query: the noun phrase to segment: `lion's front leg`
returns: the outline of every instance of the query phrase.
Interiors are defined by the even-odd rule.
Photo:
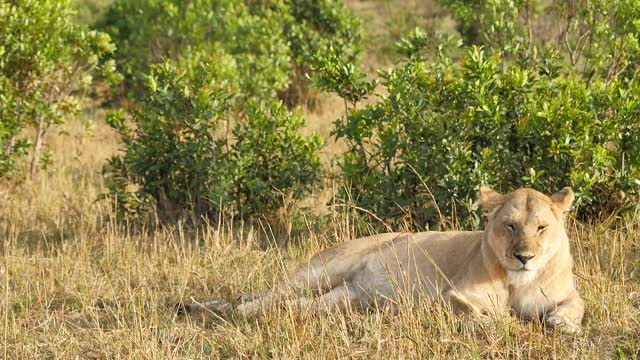
[[[451,307],[453,312],[457,315],[469,315],[478,319],[484,322],[491,320],[486,313],[482,308],[480,304],[476,304],[471,300],[458,291],[450,290],[445,292],[443,297],[446,302],[448,302]]]
[[[548,312],[545,317],[545,323],[549,326],[560,329],[562,331],[570,333],[575,333],[580,332],[581,324],[584,313],[584,304],[578,293],[574,291],[569,297],[562,302],[554,309]]]

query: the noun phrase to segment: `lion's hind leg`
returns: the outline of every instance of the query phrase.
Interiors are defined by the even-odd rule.
[[[336,310],[343,310],[347,309],[351,306],[364,307],[369,304],[369,298],[360,290],[351,286],[343,285],[334,288],[316,297],[301,297],[290,299],[283,299],[275,300],[274,294],[270,293],[259,299],[238,305],[234,311],[243,316],[253,316],[259,313],[263,309],[265,309],[275,301],[282,306],[290,310],[297,311],[307,311],[313,313],[324,313]]]
[[[213,300],[202,302],[196,302],[188,304],[180,304],[176,305],[176,307],[178,314],[192,313],[209,311],[210,312],[222,313],[227,312],[233,309],[232,304],[227,301],[223,299],[213,299]]]
[[[344,284],[344,285],[336,287],[320,296],[314,299],[314,310],[318,312],[327,312],[335,310],[346,310],[351,307],[362,308],[366,308],[371,302],[372,298],[367,295],[364,291],[354,286]]]
[[[176,305],[176,307],[178,314],[205,312],[228,313],[234,310],[238,304],[241,304],[258,300],[266,296],[271,296],[269,291],[266,293],[246,293],[238,296],[236,300],[232,302],[227,301],[226,299],[218,298],[206,301],[200,302],[195,301],[188,304],[183,303]]]
[[[176,305],[176,310],[180,315],[185,314],[201,312],[205,312],[206,311],[211,312],[222,313],[227,312],[233,309],[233,305],[227,301],[223,299],[214,299],[208,301],[198,302],[194,302],[189,304],[181,303]]]

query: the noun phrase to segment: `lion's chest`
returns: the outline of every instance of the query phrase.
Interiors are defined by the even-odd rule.
[[[517,289],[511,291],[509,298],[509,305],[511,309],[517,313],[520,317],[530,319],[542,316],[545,313],[553,306],[554,302],[545,292],[542,287],[535,285],[529,286]]]

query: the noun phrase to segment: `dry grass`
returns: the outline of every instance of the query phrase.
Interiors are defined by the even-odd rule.
[[[324,208],[322,200],[317,206],[328,219],[321,231],[301,231],[288,246],[265,246],[256,242],[257,234],[264,234],[273,243],[283,242],[264,228],[241,228],[239,224],[214,224],[195,231],[179,227],[149,232],[132,231],[112,223],[106,205],[94,201],[105,188],[99,171],[106,158],[117,151],[118,139],[105,125],[97,125],[90,138],[77,121],[66,127],[70,135],[52,137],[51,143],[55,156],[52,171],[20,185],[0,183],[0,355],[6,359],[73,358],[103,359],[120,358],[471,358],[637,358],[640,354],[640,228],[636,219],[589,226],[571,223],[570,232],[580,293],[587,303],[583,334],[565,335],[541,328],[539,324],[525,323],[507,317],[488,327],[453,317],[440,307],[424,303],[405,303],[397,315],[382,311],[333,313],[323,317],[277,307],[264,310],[264,315],[250,320],[213,316],[177,317],[173,305],[182,300],[227,297],[247,291],[268,289],[290,269],[320,249],[353,236],[353,220]],[[338,98],[325,99],[323,112],[308,114],[310,128],[327,137],[331,123],[343,110]],[[385,11],[401,11],[388,5],[396,0],[352,1],[348,4],[372,15],[375,27],[386,26],[378,21]],[[333,143],[322,156],[327,161],[342,149]],[[408,2],[420,10],[420,2]],[[372,66],[382,61],[373,59]],[[387,8],[375,8],[382,3]]]
[[[173,307],[179,300],[229,296],[251,290],[265,290],[291,268],[321,248],[351,236],[349,219],[335,215],[323,231],[297,234],[301,244],[260,250],[254,232],[215,224],[196,231],[178,227],[144,234],[128,231],[111,223],[105,205],[94,201],[103,188],[99,170],[104,158],[116,150],[116,140],[103,124],[95,129],[93,138],[66,136],[51,139],[57,158],[54,172],[22,185],[4,184],[0,189],[0,280],[0,353],[6,358],[266,358],[434,358],[582,358],[637,357],[640,353],[640,294],[638,253],[640,229],[629,220],[626,227],[608,225],[584,226],[574,223],[570,229],[580,292],[587,303],[584,334],[571,336],[543,329],[537,324],[523,323],[509,317],[484,328],[470,321],[454,318],[438,306],[406,303],[397,315],[382,311],[333,313],[323,317],[281,308],[265,309],[265,315],[254,319],[177,316]],[[81,131],[72,123],[70,133]]]

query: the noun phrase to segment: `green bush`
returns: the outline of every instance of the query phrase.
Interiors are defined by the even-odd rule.
[[[102,17],[109,7],[114,0],[71,0],[72,3],[77,10],[77,19],[80,24],[91,25],[95,24],[96,21]]]
[[[551,2],[536,0],[490,0],[486,1],[464,0],[438,0],[439,3],[449,10],[457,22],[458,28],[467,44],[483,45],[489,52],[498,52],[507,57],[529,57],[536,46],[551,44],[586,81],[592,78],[612,80],[620,77],[629,79],[635,77],[640,61],[640,2],[633,0],[556,0]]]
[[[79,111],[78,98],[83,95],[80,91],[89,87],[94,81],[95,76],[105,76],[110,80],[117,80],[114,62],[100,61],[115,49],[108,35],[85,28],[74,23],[75,14],[68,0],[18,0],[9,2],[0,2],[0,178],[15,174],[15,157],[26,154],[33,145],[31,173],[35,173],[40,165],[40,158],[44,148],[47,135],[52,126],[63,123],[67,116]],[[30,127],[35,128],[35,140],[31,142],[20,136],[22,130]]]
[[[166,59],[180,60],[185,53],[200,52],[219,53],[221,48],[235,60],[237,88],[240,94],[246,97],[273,98],[279,94],[290,104],[298,104],[306,94],[305,76],[309,59],[328,48],[330,44],[339,49],[342,55],[354,59],[359,54],[361,41],[359,24],[356,18],[348,13],[343,3],[335,0],[264,0],[256,1],[216,0],[116,0],[100,24],[100,28],[110,34],[118,45],[116,57],[119,68],[126,76],[125,87],[136,95],[140,91],[151,65],[159,63]]]
[[[256,1],[202,0],[198,1],[150,0],[123,1],[116,0],[99,26],[113,36],[119,46],[117,61],[126,77],[125,87],[137,94],[128,116],[121,112],[112,114],[109,121],[124,137],[125,155],[112,158],[105,171],[110,177],[109,186],[121,213],[137,213],[155,206],[162,220],[175,219],[188,212],[195,218],[202,216],[215,217],[222,211],[243,217],[270,212],[282,206],[287,197],[299,198],[320,180],[321,170],[317,154],[323,142],[316,136],[306,137],[298,133],[305,123],[299,111],[290,112],[278,98],[284,96],[288,107],[304,99],[291,97],[305,89],[308,66],[311,58],[330,49],[351,60],[355,60],[360,50],[359,24],[341,2],[333,0],[266,0]],[[125,126],[130,118],[134,126]]]
[[[280,35],[278,21],[280,14],[257,4],[254,12],[242,2],[230,0],[205,0],[193,1],[171,0],[116,0],[98,26],[110,34],[118,45],[116,56],[118,67],[125,76],[125,88],[135,94],[141,93],[144,88],[145,76],[149,72],[151,65],[160,63],[165,59],[179,60],[186,54],[197,52],[218,53],[220,49],[234,57],[238,84],[237,88],[248,96],[258,96],[275,95],[276,90],[285,86],[288,80],[289,56],[286,42]]]
[[[528,46],[529,40],[533,41],[533,37],[529,30],[533,30],[528,25],[532,24],[540,13],[540,2],[535,0],[492,0],[484,1],[462,0],[438,0],[439,3],[449,9],[457,23],[458,30],[467,44],[485,45],[487,47],[506,54],[517,52]]]
[[[486,184],[505,191],[519,186],[530,186],[547,192],[572,185],[577,193],[578,216],[591,216],[634,205],[638,197],[640,169],[640,88],[636,82],[593,80],[588,84],[552,50],[533,54],[526,62],[508,61],[499,54],[489,55],[481,48],[471,47],[460,63],[453,61],[441,47],[435,62],[427,64],[415,56],[381,75],[387,95],[381,101],[354,112],[336,122],[335,136],[348,144],[350,149],[339,162],[346,187],[343,197],[391,222],[407,222],[420,227],[463,218],[465,226],[478,227],[480,219],[475,199],[479,185]]]
[[[321,181],[321,167],[317,152],[323,145],[322,139],[316,135],[308,137],[300,134],[300,130],[305,127],[305,121],[300,112],[289,112],[281,102],[269,103],[252,101],[248,103],[244,117],[233,129],[234,141],[229,152],[230,160],[228,166],[233,170],[233,200],[236,212],[244,216],[267,211],[272,212],[283,205],[285,197],[299,199]]]
[[[359,19],[348,12],[342,0],[288,0],[289,21],[285,22],[283,32],[290,46],[292,58],[292,71],[290,75],[290,82],[283,96],[284,100],[290,105],[309,103],[311,99],[307,82],[308,73],[312,72],[313,59],[318,56],[328,56],[330,52],[336,52],[341,58],[351,62],[356,62],[363,48],[363,39]]]
[[[144,212],[154,206],[163,222],[178,219],[189,213],[195,222],[201,217],[216,218],[222,211],[240,217],[270,212],[282,206],[286,196],[301,198],[322,176],[317,152],[323,144],[318,136],[301,136],[298,131],[304,126],[304,120],[299,113],[291,113],[279,102],[250,100],[239,118],[231,119],[231,110],[238,92],[233,88],[234,61],[230,56],[203,56],[189,63],[177,65],[170,61],[154,66],[147,85],[147,98],[141,102],[140,108],[129,113],[133,128],[127,125],[126,116],[121,112],[111,113],[109,123],[121,133],[125,147],[125,155],[113,157],[105,169],[111,192],[121,214]],[[232,119],[235,123],[230,138],[227,134]]]
[[[366,75],[359,70],[356,66],[342,57],[330,47],[326,54],[315,57],[312,61],[312,68],[314,73],[319,74],[312,79],[312,85],[318,89],[328,92],[334,92],[340,96],[344,101],[345,107],[345,115],[350,112],[350,105],[352,110],[357,103],[365,99],[372,94],[378,84],[376,80],[370,81],[366,81]]]

